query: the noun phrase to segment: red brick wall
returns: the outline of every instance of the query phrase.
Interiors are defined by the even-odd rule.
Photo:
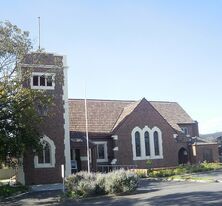
[[[203,162],[204,160],[204,150],[211,150],[212,152],[213,162],[219,162],[219,160],[218,145],[216,144],[203,144],[201,145],[195,145],[196,149],[196,156],[194,157],[197,164],[198,163]]]
[[[41,126],[40,124],[41,132],[47,136],[52,140],[53,140],[56,148],[55,153],[55,168],[34,168],[34,155],[32,151],[26,153],[24,157],[24,165],[25,181],[27,185],[34,184],[56,183],[62,181],[61,176],[61,164],[65,164],[64,151],[64,120],[63,113],[64,115],[63,88],[64,83],[63,80],[63,68],[61,67],[53,69],[39,68],[33,68],[32,71],[35,72],[47,72],[56,73],[55,78],[55,90],[48,90],[48,92],[53,98],[54,104],[49,109],[48,115]],[[54,56],[53,54],[45,54],[45,55],[38,57],[38,64],[58,65],[62,66],[62,57],[58,56]],[[29,56],[25,63],[37,63]],[[30,85],[29,79],[25,84],[26,87]],[[21,69],[25,70],[28,68],[23,68]]]
[[[191,137],[198,136],[199,136],[198,123],[196,122],[192,124],[179,124],[180,127],[186,127],[188,129],[188,133]]]
[[[156,168],[157,167],[165,167],[174,166],[178,165],[178,152],[181,147],[187,148],[187,143],[177,143],[173,136],[176,132],[174,130],[162,117],[152,106],[150,103],[145,100],[143,100],[134,111],[118,129],[115,133],[118,137],[116,143],[118,147],[118,151],[115,153],[117,160],[117,164],[132,165],[136,165],[140,168],[146,168],[146,160],[133,160],[132,141],[131,133],[133,129],[137,126],[143,129],[146,125],[150,128],[157,127],[161,130],[162,134],[163,155],[163,159],[152,160],[152,166]]]

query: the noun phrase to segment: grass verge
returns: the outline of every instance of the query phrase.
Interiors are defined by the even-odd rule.
[[[0,185],[0,198],[4,198],[19,194],[23,193],[28,191],[28,187],[21,185],[9,186],[11,185]]]
[[[187,181],[198,181],[203,182],[201,181],[206,182],[212,182],[216,181],[212,178],[206,177],[194,177],[191,175],[174,175],[176,176],[172,176],[167,179],[170,180],[176,180],[180,181],[178,180],[184,181],[182,180]]]
[[[143,178],[145,178],[149,177],[154,178],[171,177],[177,175],[191,174],[194,173],[210,171],[215,170],[222,169],[222,164],[220,163],[211,163],[203,162],[203,163],[196,165],[188,165],[180,166],[173,168],[154,169],[137,169],[133,171],[140,177]]]

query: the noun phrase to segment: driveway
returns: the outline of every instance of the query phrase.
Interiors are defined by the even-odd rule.
[[[222,183],[203,183],[181,182],[163,182],[142,180],[138,189],[136,193],[131,195],[123,196],[112,197],[108,196],[98,197],[92,198],[87,200],[75,201],[58,202],[61,193],[59,191],[43,192],[37,192],[29,194],[3,202],[1,202],[5,205],[13,205],[11,206],[19,205],[61,205],[70,206],[68,205],[85,206],[98,205],[105,206],[139,206],[148,205],[159,206],[163,205],[168,206],[174,206],[181,205],[179,206],[192,205],[222,205]]]

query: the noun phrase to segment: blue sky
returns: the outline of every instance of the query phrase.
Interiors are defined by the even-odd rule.
[[[144,97],[148,100],[154,100],[177,101],[190,114],[193,119],[198,120],[201,133],[222,131],[222,59],[222,1],[190,0],[182,1],[168,0],[64,0],[31,0],[9,0],[1,2],[0,20],[8,20],[25,30],[29,31],[36,49],[38,44],[38,24],[37,17],[41,16],[41,45],[48,51],[67,55],[69,67],[69,98],[84,98],[84,81],[87,86],[87,98],[139,100]]]

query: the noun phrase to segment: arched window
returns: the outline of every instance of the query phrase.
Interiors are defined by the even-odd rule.
[[[154,134],[154,146],[155,156],[159,156],[160,155],[159,144],[159,136],[157,131],[155,131]]]
[[[56,148],[54,142],[50,138],[45,135],[44,135],[41,140],[42,146],[41,150],[37,153],[35,154],[34,159],[34,167],[37,168],[50,168],[55,167],[55,156]]]
[[[135,142],[136,152],[136,156],[139,157],[141,156],[141,146],[140,137],[140,133],[137,131],[135,134]]]
[[[132,130],[131,135],[132,139],[132,144],[133,160],[139,160],[158,159],[163,159],[162,137],[162,133],[160,129],[159,128],[155,126],[151,129],[147,126],[146,125],[143,129],[136,127]]]
[[[51,148],[48,142],[44,141],[42,141],[42,148],[40,152],[39,150],[38,157],[38,164],[50,164],[51,162]]]
[[[145,148],[145,152],[146,156],[150,156],[150,140],[149,133],[147,130],[144,134],[144,138]]]

